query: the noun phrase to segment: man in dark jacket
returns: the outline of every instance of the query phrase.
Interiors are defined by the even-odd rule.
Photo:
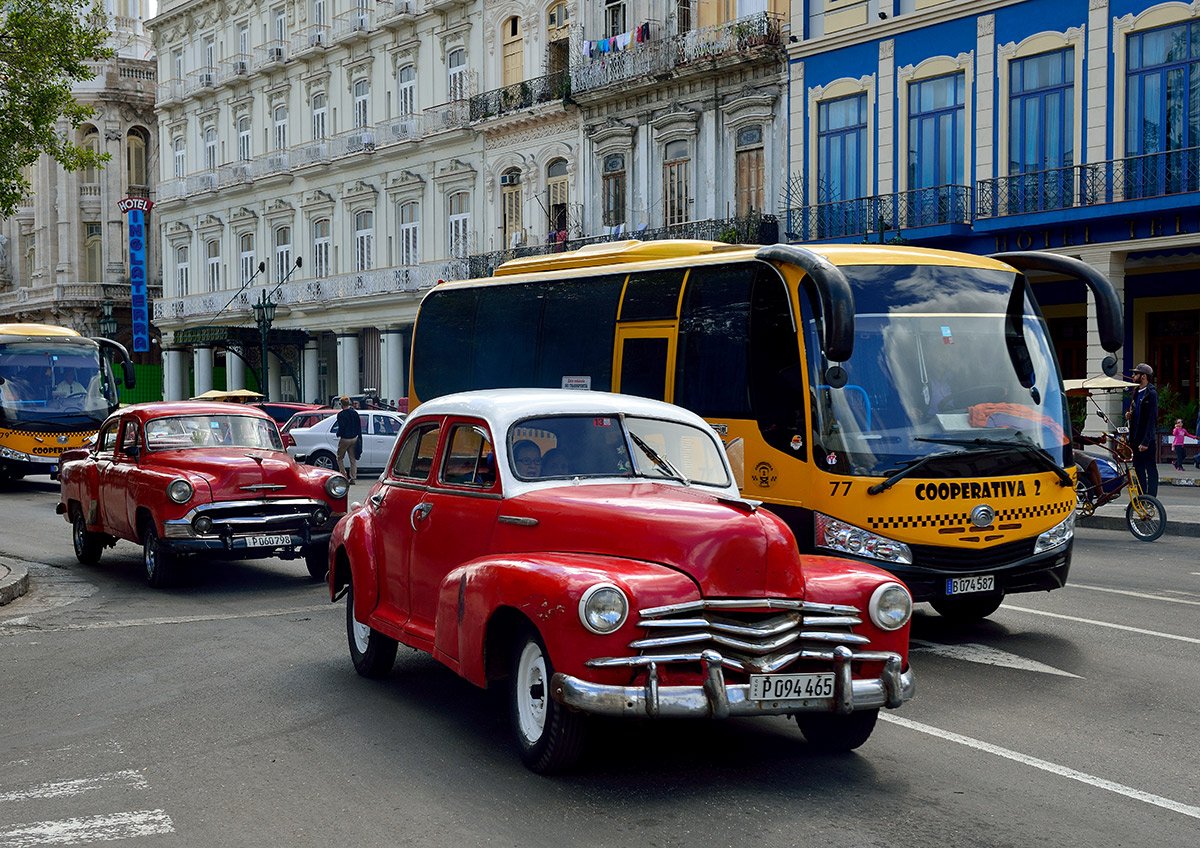
[[[1133,462],[1143,493],[1153,496],[1157,496],[1158,484],[1157,457],[1157,434],[1158,402],[1156,389],[1152,384],[1153,370],[1151,366],[1141,362],[1131,371],[1130,378],[1138,383],[1125,416],[1129,424],[1129,443],[1133,450]]]
[[[340,401],[341,409],[336,417],[336,424],[338,436],[337,460],[341,471],[353,484],[356,480],[357,468],[356,446],[361,433],[361,421],[358,410],[352,408],[349,396],[341,396]],[[343,457],[348,454],[349,458],[349,472]]]

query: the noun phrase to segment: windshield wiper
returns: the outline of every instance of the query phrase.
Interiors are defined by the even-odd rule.
[[[906,467],[886,479],[882,482],[868,487],[867,492],[871,495],[877,495],[889,489],[898,482],[914,473],[925,465],[934,460],[963,455],[970,451],[952,451],[926,455],[916,460]]]
[[[630,437],[637,446],[650,460],[670,477],[676,479],[686,486],[690,484],[686,477],[679,472],[670,461],[660,455],[637,435],[631,432],[629,432]]]
[[[1017,449],[1034,458],[1040,465],[1056,474],[1060,485],[1065,487],[1073,485],[1070,475],[1055,461],[1045,449],[1035,443],[1021,432],[1017,431],[1012,439],[999,439],[979,437],[968,439],[959,439],[948,437],[914,437],[915,441],[991,449]]]

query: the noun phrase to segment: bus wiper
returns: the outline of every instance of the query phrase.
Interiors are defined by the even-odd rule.
[[[690,485],[689,481],[676,469],[670,461],[660,455],[637,435],[631,432],[629,432],[630,437],[637,446],[650,460],[670,477],[676,479],[686,486]]]
[[[1034,458],[1042,467],[1055,473],[1059,480],[1060,486],[1072,486],[1073,482],[1068,474],[1049,454],[1044,448],[1036,444],[1018,430],[1013,439],[998,439],[979,437],[968,439],[959,439],[947,437],[915,437],[913,441],[918,441],[952,445],[959,445],[970,448],[975,446],[985,449],[1017,449]]]
[[[934,460],[960,455],[968,451],[951,451],[923,456],[886,479],[882,482],[868,487],[867,492],[871,495],[877,495],[889,489],[898,482],[914,473],[925,465]]]

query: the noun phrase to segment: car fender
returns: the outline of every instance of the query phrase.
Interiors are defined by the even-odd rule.
[[[537,629],[557,670],[576,675],[598,676],[584,664],[593,657],[629,655],[628,643],[642,632],[637,626],[639,609],[699,599],[701,590],[689,576],[659,564],[598,555],[550,553],[481,558],[451,571],[440,585],[435,627],[434,656],[477,685],[486,686],[490,671],[500,668],[487,657],[489,626],[501,611],[515,611]],[[584,628],[579,615],[579,602],[586,589],[598,583],[612,583],[624,592],[631,607],[625,623],[612,634],[598,635]]]
[[[836,604],[852,604],[861,610],[863,623],[854,630],[870,637],[873,650],[892,651],[899,654],[907,667],[910,623],[892,632],[878,628],[870,618],[869,605],[873,593],[879,586],[889,583],[905,584],[899,578],[879,568],[860,562],[819,555],[801,555],[801,560],[805,578],[806,600],[817,603]]]
[[[360,507],[352,510],[337,522],[332,533],[330,543],[330,565],[328,583],[331,601],[336,600],[347,577],[354,582],[355,618],[365,623],[379,604],[379,575],[375,523],[369,520],[366,510]],[[349,574],[345,574],[345,567],[339,563],[343,556],[348,563]]]

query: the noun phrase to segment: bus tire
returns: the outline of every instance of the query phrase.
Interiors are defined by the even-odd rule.
[[[985,618],[997,610],[1002,604],[1004,596],[1000,594],[965,598],[948,598],[932,601],[931,605],[942,617],[957,623],[970,623]]]
[[[1138,495],[1136,507],[1132,500],[1126,509],[1125,518],[1130,531],[1134,537],[1142,541],[1151,542],[1161,537],[1165,531],[1166,525],[1166,519],[1164,507],[1160,500],[1153,496],[1147,495]]]

